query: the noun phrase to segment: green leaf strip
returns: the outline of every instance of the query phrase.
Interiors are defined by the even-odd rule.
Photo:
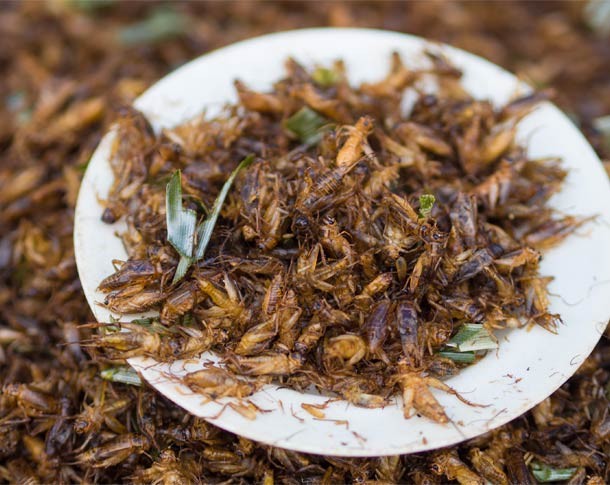
[[[182,203],[181,173],[178,169],[172,176],[166,188],[166,219],[168,235],[168,240],[180,255],[188,258],[192,257],[193,252],[194,238],[197,216],[196,212],[190,209],[184,209]]]

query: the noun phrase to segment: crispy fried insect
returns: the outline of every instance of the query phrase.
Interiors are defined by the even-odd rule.
[[[165,325],[174,324],[186,313],[193,309],[197,302],[199,294],[197,285],[192,282],[185,282],[172,291],[167,297],[160,312],[160,321]]]
[[[108,351],[117,358],[129,358],[135,356],[153,356],[161,361],[167,361],[194,357],[210,349],[212,345],[221,342],[225,339],[225,334],[220,330],[209,329],[201,330],[185,327],[178,327],[177,331],[171,334],[163,329],[147,328],[139,324],[127,323],[120,323],[121,331],[108,332],[94,338],[95,345]]]
[[[364,83],[361,87],[362,91],[376,97],[394,97],[403,91],[406,87],[410,85],[419,77],[420,73],[408,69],[403,63],[399,54],[393,51],[390,71],[386,78],[376,83]]]
[[[235,349],[235,353],[239,355],[254,355],[258,354],[265,349],[273,338],[277,335],[279,329],[277,320],[273,318],[269,318],[264,322],[251,327],[242,337]]]
[[[301,356],[297,354],[290,355],[269,353],[264,353],[255,357],[227,356],[227,363],[229,368],[240,374],[247,376],[255,376],[272,375],[279,376],[292,374],[301,368],[303,362]]]
[[[604,485],[606,482],[606,480],[600,476],[598,475],[594,476],[591,476],[587,482],[585,483],[588,485]]]
[[[421,469],[415,469],[409,473],[409,478],[412,479],[414,484],[419,485],[440,485],[440,480],[434,475],[429,473]]]
[[[279,345],[286,349],[291,350],[297,337],[297,325],[301,312],[293,289],[284,290],[286,275],[280,273],[274,277],[266,291],[261,307],[265,320],[247,330],[235,348],[235,352],[240,355],[252,355],[257,354],[264,350],[279,333]]]
[[[401,341],[404,357],[403,361],[406,366],[412,369],[418,368],[421,364],[422,356],[422,348],[419,344],[419,324],[418,313],[413,303],[407,300],[401,300],[396,304],[395,311],[395,319],[396,325]]]
[[[434,355],[430,360],[430,358],[424,359],[424,365],[426,369],[431,375],[439,378],[443,378],[452,376],[458,373],[460,369],[456,362],[448,358],[442,357],[438,355]]]
[[[325,346],[324,352],[326,358],[331,359],[336,358],[341,359],[346,367],[351,367],[359,362],[363,358],[365,357],[367,348],[365,341],[359,336],[352,334],[344,334],[329,339]]]
[[[225,276],[224,279],[225,291],[218,288],[208,279],[201,277],[197,277],[196,280],[200,290],[213,302],[214,306],[202,312],[202,315],[211,318],[229,318],[235,321],[239,324],[244,324],[250,319],[251,313],[244,307],[243,302],[240,301],[233,285],[229,278]]]
[[[121,314],[131,314],[146,311],[159,304],[166,296],[164,292],[154,289],[146,288],[136,284],[120,290],[114,290],[107,294],[104,303],[107,308],[112,311]]]
[[[342,63],[310,71],[292,59],[286,62],[286,75],[264,94],[235,81],[239,101],[211,119],[201,116],[156,135],[141,114],[130,111],[120,123],[112,161],[116,181],[108,201],[107,220],[124,217],[128,229],[122,236],[130,258],[100,284],[109,309],[120,312],[160,309],[160,322],[141,328],[123,325],[123,332],[92,337],[111,359],[145,355],[164,361],[194,357],[206,351],[217,352],[237,381],[227,381],[229,395],[249,376],[265,376],[302,391],[312,385],[322,392],[335,392],[356,405],[383,406],[396,390],[403,393],[407,418],[415,410],[443,424],[449,420],[429,389],[433,387],[458,395],[438,378],[455,374],[466,366],[439,354],[465,324],[477,325],[493,334],[498,329],[517,329],[534,323],[554,332],[560,317],[549,312],[548,279],[539,274],[540,251],[562,240],[586,220],[555,212],[547,203],[567,176],[556,159],[531,159],[515,137],[519,121],[544,97],[532,96],[501,106],[470,96],[461,84],[461,73],[442,54],[427,52],[428,68],[410,69],[393,53],[391,69],[383,80],[351,87]],[[251,153],[255,159],[232,180],[204,252],[177,283],[168,285],[178,266],[171,225],[167,228],[166,177],[180,168],[183,189],[182,208],[196,212],[198,227],[205,228],[217,196],[237,164]],[[17,256],[38,265],[65,259],[42,230],[24,221],[20,229]],[[31,190],[45,175],[33,172],[24,177],[24,190]],[[245,403],[236,409],[249,419],[258,413]],[[433,80],[434,93],[418,80]],[[475,455],[483,468],[485,456]]]
[[[494,485],[508,485],[509,481],[501,466],[497,463],[486,453],[475,447],[470,450],[469,456],[473,466],[479,474]]]
[[[247,221],[241,228],[244,239],[248,241],[254,240],[262,250],[270,251],[276,247],[281,240],[288,213],[282,206],[285,194],[278,175],[267,173],[269,169],[266,162],[256,163],[253,170],[247,173],[240,193],[243,209],[236,208],[235,212],[239,211],[240,215]]]
[[[282,113],[284,110],[282,100],[276,96],[271,94],[255,92],[247,88],[243,82],[236,80],[234,83],[236,89],[241,103],[247,109],[254,111],[266,113]]]
[[[220,429],[210,424],[206,421],[200,418],[192,417],[189,422],[184,423],[180,426],[159,430],[159,434],[172,443],[180,445],[188,445],[188,443],[203,443],[209,445],[214,445],[223,444],[225,440]]]
[[[295,341],[298,335],[298,329],[297,325],[302,314],[302,310],[298,303],[295,292],[290,288],[285,294],[281,304],[282,306],[276,311],[276,317],[279,322],[279,333],[278,344],[289,350],[289,351],[293,349]]]
[[[449,340],[453,332],[453,323],[449,320],[445,320],[442,322],[438,322],[434,321],[430,322],[426,322],[422,328],[422,337],[425,348],[429,354],[433,354],[435,350],[439,348]]]
[[[420,372],[412,371],[406,363],[402,362],[399,365],[399,373],[395,377],[402,390],[404,415],[407,419],[413,416],[413,409],[436,422],[443,423],[447,423],[449,420],[442,407],[430,391],[429,388],[435,388],[453,395],[466,404],[473,406],[477,405],[465,399],[456,391],[436,378],[424,375]]]
[[[73,428],[76,433],[90,436],[99,431],[103,425],[114,432],[118,434],[126,432],[126,429],[116,417],[116,415],[128,409],[132,403],[132,400],[128,398],[120,399],[111,402],[107,404],[104,402],[105,392],[105,386],[102,386],[101,391],[102,398],[97,402],[92,405],[85,404],[83,411],[74,418]]]
[[[457,272],[454,279],[454,283],[461,283],[472,278],[491,265],[494,259],[494,256],[491,251],[486,248],[484,249],[476,250],[467,260],[462,263]]]
[[[330,207],[344,203],[352,193],[352,189],[344,187],[343,180],[358,163],[355,163],[350,166],[338,166],[334,168],[325,170],[319,175],[314,175],[310,173],[306,173],[302,183],[302,187],[298,194],[294,207],[294,214],[292,220],[292,230],[297,234],[306,234],[311,231],[314,225],[313,220],[315,214]]]
[[[350,118],[349,114],[339,100],[327,98],[317,91],[315,87],[310,84],[300,84],[293,89],[293,94],[296,98],[300,99],[317,112],[321,113],[331,119],[341,122],[348,122]]]
[[[303,469],[311,465],[311,459],[306,455],[295,451],[274,447],[266,447],[267,454],[271,463],[275,463],[279,465],[284,469],[291,473],[295,473],[299,470]]]
[[[327,326],[343,325],[347,324],[350,319],[347,314],[339,310],[334,309],[323,299],[317,306],[317,310],[302,330],[295,344],[295,350],[302,355],[305,355],[315,346],[326,330]]]
[[[196,483],[201,473],[201,466],[194,457],[181,455],[179,459],[171,449],[166,449],[161,452],[158,459],[148,468],[136,472],[130,479],[152,484],[177,485],[187,483]]]
[[[472,197],[470,197],[462,192],[460,192],[453,206],[450,216],[453,226],[464,241],[464,244],[469,247],[473,246],[476,242],[477,230],[477,207],[475,202]]]
[[[525,237],[525,243],[537,249],[546,249],[557,244],[571,234],[586,221],[572,216],[565,216],[564,218],[546,221],[532,229]]]
[[[603,398],[598,398],[592,404],[593,410],[591,420],[591,426],[590,428],[594,441],[601,444],[610,441],[610,411],[608,408],[608,400]]]
[[[337,167],[351,167],[357,161],[364,151],[363,145],[366,141],[367,136],[373,131],[373,121],[370,117],[366,116],[360,118],[357,122],[354,127],[349,130],[349,136],[337,155],[335,163]]]
[[[457,451],[453,450],[445,450],[436,454],[433,459],[431,467],[432,471],[438,475],[443,475],[449,480],[456,480],[463,485],[482,485],[486,482],[470,469],[458,456]]]
[[[36,416],[55,413],[59,408],[59,402],[51,395],[38,389],[31,385],[25,384],[17,384],[11,383],[3,386],[2,393],[15,399],[18,406],[27,416]]]
[[[108,291],[113,290],[136,283],[145,282],[159,274],[158,270],[150,261],[144,260],[130,260],[125,262],[113,262],[120,265],[120,269],[113,274],[104,279],[98,286],[98,290],[103,291]]]
[[[420,283],[423,279],[427,279],[430,274],[436,271],[441,260],[443,248],[442,244],[434,242],[430,244],[426,251],[422,252],[418,258],[408,279],[407,286],[410,292],[413,293],[420,290]]]
[[[548,90],[543,90],[541,91],[536,91],[530,94],[516,98],[508,103],[502,110],[500,114],[500,120],[517,119],[521,118],[527,114],[537,106],[541,102],[548,100],[552,94],[552,92]]]
[[[393,456],[382,457],[377,459],[377,465],[375,471],[376,478],[380,481],[390,483],[400,483],[401,480],[405,472],[405,469],[402,465],[401,456],[397,455]]]
[[[204,449],[202,456],[204,460],[204,466],[212,472],[233,477],[251,476],[255,474],[260,466],[257,460],[253,457],[244,457],[229,450],[222,448],[208,447]]]
[[[0,459],[4,460],[14,454],[17,450],[19,443],[20,438],[20,434],[17,428],[12,426],[4,425],[0,427]]]
[[[56,456],[65,453],[69,453],[71,450],[74,427],[70,421],[71,416],[72,402],[67,396],[63,396],[59,401],[60,412],[45,438],[45,454],[51,456]],[[0,457],[2,453],[0,449]]]
[[[387,337],[390,331],[389,322],[389,313],[392,303],[388,300],[383,300],[373,305],[365,323],[365,333],[369,346],[370,352],[374,354],[381,348]]]
[[[28,462],[22,458],[18,458],[7,463],[6,472],[4,477],[7,481],[12,478],[16,483],[31,484],[36,484],[40,483],[39,477],[33,468],[29,466]]]
[[[407,144],[414,143],[422,149],[429,151],[434,154],[441,157],[450,156],[453,152],[453,148],[433,129],[429,127],[412,122],[403,122],[396,129],[396,135]]]
[[[239,398],[247,397],[257,390],[258,386],[256,382],[241,379],[225,369],[213,366],[201,370],[187,374],[182,378],[182,382],[195,392],[203,394],[213,400],[227,396]]]
[[[341,395],[344,399],[357,406],[368,408],[379,408],[384,406],[387,404],[387,400],[382,396],[366,392],[366,387],[360,380],[353,378],[347,378],[334,385],[333,390]]]
[[[532,248],[527,247],[503,254],[500,258],[494,259],[494,265],[501,271],[506,272],[510,272],[516,268],[529,265],[535,265],[540,259],[540,253]]]
[[[93,468],[104,468],[118,464],[135,454],[145,453],[151,445],[150,439],[143,435],[134,434],[130,434],[120,435],[99,446],[81,453],[76,456],[77,463],[89,466]]]
[[[524,166],[525,160],[519,160],[515,161],[508,159],[503,159],[496,170],[489,177],[472,189],[471,193],[477,197],[489,210],[493,212],[498,204],[502,205],[506,203],[510,195],[513,182],[513,180]]]
[[[403,252],[404,252],[409,248],[415,245],[416,241],[415,237],[409,237],[401,227],[394,220],[388,220],[384,228],[383,237],[385,244],[383,248],[384,252],[390,260],[397,260]]]
[[[509,483],[517,483],[527,485],[533,485],[537,483],[526,464],[523,457],[523,452],[516,449],[507,451],[504,457]]]
[[[294,346],[296,351],[303,355],[309,352],[317,343],[324,333],[326,327],[317,319],[313,319],[304,327],[304,328],[296,341]]]
[[[49,471],[54,466],[50,457],[47,453],[46,454],[44,441],[38,437],[26,435],[22,437],[23,445],[31,461],[36,464],[36,473],[42,478],[48,476]]]
[[[354,302],[363,312],[370,308],[371,303],[377,295],[384,292],[389,289],[394,279],[393,273],[383,273],[379,275],[364,287],[361,293],[354,298]]]
[[[350,262],[355,260],[355,254],[351,245],[344,235],[341,232],[334,218],[327,216],[320,227],[322,237],[321,239],[321,243],[324,248],[336,257],[341,258],[345,257]]]
[[[516,124],[513,120],[509,122],[503,123],[494,126],[488,135],[482,140],[481,155],[481,161],[484,165],[494,161],[507,152],[513,143],[516,133]]]
[[[276,312],[281,301],[285,276],[284,274],[279,273],[272,279],[266,292],[261,307],[262,311],[266,314],[270,315]]]

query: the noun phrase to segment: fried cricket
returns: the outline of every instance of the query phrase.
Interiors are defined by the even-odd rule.
[[[336,392],[357,405],[377,408],[393,393],[403,393],[406,419],[416,412],[442,424],[449,420],[428,388],[442,389],[472,405],[439,379],[455,373],[497,346],[492,331],[538,324],[552,332],[560,316],[548,313],[547,280],[537,273],[541,250],[562,240],[583,222],[574,218],[557,216],[545,202],[558,190],[566,174],[555,160],[530,160],[514,138],[516,124],[545,96],[527,96],[495,109],[488,101],[475,100],[458,87],[460,73],[439,55],[429,53],[431,70],[441,86],[436,95],[421,95],[408,114],[396,109],[405,88],[417,89],[423,71],[408,71],[395,54],[391,75],[377,83],[351,88],[350,102],[342,99],[336,85],[322,85],[292,59],[287,62],[287,77],[277,82],[271,92],[261,94],[236,81],[240,105],[228,107],[218,118],[187,123],[157,135],[151,146],[151,132],[142,117],[130,111],[120,122],[114,157],[115,184],[106,203],[107,211],[124,214],[129,229],[123,236],[131,258],[100,284],[108,308],[121,314],[160,307],[160,321],[155,329],[125,323],[122,331],[98,336],[97,345],[122,358],[145,354],[163,361],[192,357],[208,349],[221,355],[227,369],[189,374],[184,381],[190,388],[210,397],[250,395],[256,387],[244,377],[268,376],[301,389],[307,380],[323,392]],[[188,268],[181,267],[186,249],[175,230],[177,218],[183,215],[197,245],[196,220],[211,219],[214,225],[203,256],[188,249]],[[186,145],[202,130],[212,130],[216,137],[199,146]],[[186,195],[163,206],[164,181],[171,177],[168,193]],[[137,152],[143,161],[138,172],[124,167]],[[475,351],[466,351],[469,332],[475,332],[479,343]],[[256,270],[262,260],[274,265],[275,272]],[[162,149],[169,139],[180,147],[179,151]],[[163,225],[164,212],[174,217]]]

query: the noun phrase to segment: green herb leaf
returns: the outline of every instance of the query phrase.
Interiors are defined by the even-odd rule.
[[[320,115],[316,112],[307,107],[303,107],[284,122],[284,127],[298,137],[300,141],[308,145],[312,145],[316,143],[321,139],[322,133],[321,129],[328,124],[328,120]]]
[[[180,255],[186,258],[191,258],[193,254],[194,237],[196,227],[197,215],[195,211],[188,209],[184,209],[182,203],[181,173],[178,169],[172,176],[166,188],[166,217],[168,236],[168,240]]]
[[[493,338],[490,332],[481,324],[464,324],[457,333],[445,346],[456,349],[460,352],[484,350],[490,350],[498,348],[498,343]]]
[[[430,214],[435,203],[435,196],[431,194],[422,194],[419,198],[420,207],[419,210],[420,217],[425,218]]]
[[[254,159],[254,155],[250,154],[244,159],[240,163],[227,180],[223,186],[212,207],[208,215],[202,224],[198,227],[197,234],[197,246],[195,254],[195,260],[199,260],[203,258],[206,249],[211,237],[214,228],[229,190],[234,180],[240,171],[250,165]]]
[[[101,371],[100,374],[102,378],[109,381],[138,386],[142,386],[142,381],[140,377],[134,369],[130,367],[124,366],[109,368]]]
[[[104,325],[100,328],[100,332],[105,335],[108,334],[120,331],[120,319],[115,317],[111,314],[109,317],[110,324]],[[115,323],[119,323],[119,325],[114,325]]]
[[[468,364],[474,363],[475,359],[475,352],[458,352],[444,351],[440,351],[437,355],[444,358],[447,358],[457,363],[461,363]]]
[[[532,462],[530,466],[532,473],[537,481],[543,483],[563,481],[569,480],[574,475],[577,470],[577,467],[563,468],[553,468],[545,464],[537,462]]]
[[[181,256],[175,272],[174,277],[172,281],[172,285],[176,283],[182,279],[194,261],[194,259],[189,257]]]
[[[329,87],[335,85],[340,79],[340,74],[336,70],[323,67],[319,66],[312,72],[312,78],[315,83],[323,87]]]
[[[155,9],[146,19],[123,28],[118,32],[118,41],[124,45],[150,44],[182,34],[189,29],[188,18],[172,8],[165,6]]]

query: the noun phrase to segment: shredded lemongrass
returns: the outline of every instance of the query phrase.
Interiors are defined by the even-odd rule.
[[[444,351],[440,351],[437,355],[444,358],[447,358],[457,363],[469,364],[474,363],[476,357],[474,352],[462,352]]]
[[[532,473],[537,481],[543,483],[555,482],[568,480],[573,476],[577,469],[576,467],[562,468],[554,468],[542,463],[536,462],[532,462],[530,466]]]
[[[167,233],[168,241],[180,255],[187,257],[191,257],[193,252],[195,230],[197,219],[197,213],[193,210],[184,208],[182,202],[181,173],[178,169],[172,176],[166,188],[166,213]]]
[[[109,381],[114,382],[137,386],[141,386],[142,382],[141,378],[133,368],[125,366],[120,366],[102,370],[100,374],[102,378]]]
[[[446,346],[461,352],[484,350],[490,350],[498,348],[498,344],[496,340],[494,340],[488,329],[481,324],[469,323],[463,325],[458,332],[446,345]]]
[[[182,203],[181,175],[179,170],[173,174],[166,188],[166,216],[168,236],[168,241],[181,256],[175,272],[172,285],[182,279],[192,264],[203,258],[214,228],[229,190],[235,178],[240,171],[248,166],[254,160],[254,155],[248,155],[231,174],[223,186],[209,213],[203,222],[198,225],[196,223],[197,216],[195,211],[183,208]]]

